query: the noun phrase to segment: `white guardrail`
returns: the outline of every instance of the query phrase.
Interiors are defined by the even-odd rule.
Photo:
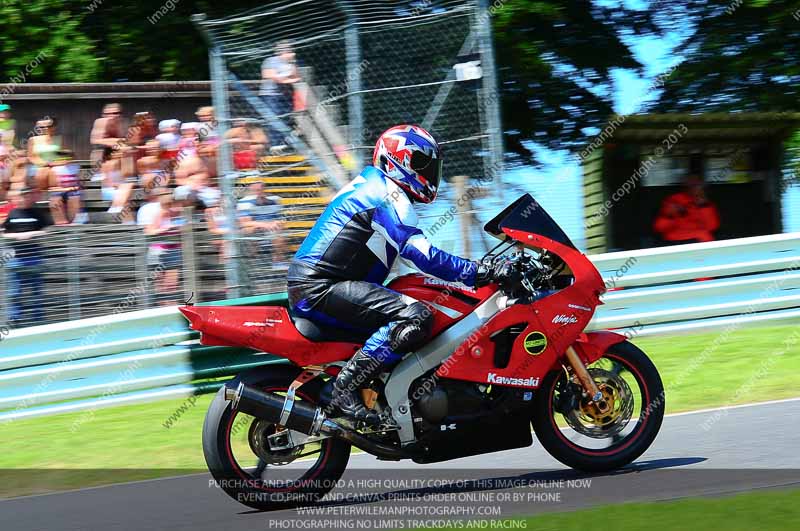
[[[271,356],[247,350],[202,346],[176,307],[126,313],[11,331],[0,342],[0,423],[24,418],[188,396],[217,389],[220,384],[209,379],[229,376],[247,368],[280,361]],[[590,329],[614,329],[632,336],[672,333],[756,323],[800,322],[800,233],[786,234],[595,255],[591,256],[609,290],[590,325]],[[285,303],[285,293],[223,302],[214,304],[272,305]]]

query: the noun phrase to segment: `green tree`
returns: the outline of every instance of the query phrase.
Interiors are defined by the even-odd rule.
[[[582,129],[602,126],[613,112],[613,92],[610,79],[614,69],[625,68],[639,70],[643,68],[625,41],[625,37],[658,33],[659,29],[647,11],[628,10],[619,5],[612,7],[602,7],[590,0],[555,1],[513,0],[496,9],[493,23],[501,88],[503,121],[507,150],[517,154],[524,162],[535,159],[525,145],[526,141],[533,140],[554,148],[573,147],[588,140]]]
[[[613,112],[612,72],[617,68],[642,69],[627,44],[626,37],[659,32],[649,12],[631,10],[605,2],[603,8],[594,0],[512,0],[494,3],[492,9],[500,83],[500,96],[508,149],[524,161],[534,160],[525,142],[531,139],[555,148],[573,147],[587,141],[584,128],[601,126]],[[7,0],[0,3],[0,21],[4,24],[0,68],[8,80],[44,51],[44,60],[24,81],[54,82],[187,80],[208,79],[207,44],[189,19],[193,13],[205,12],[214,19],[264,5],[263,0],[230,0],[223,3],[206,0],[166,3],[162,0],[141,0],[135,3],[106,0]],[[674,4],[673,0],[665,0],[660,3]],[[405,0],[394,0],[400,6]]]
[[[206,13],[212,18],[222,17],[264,4],[263,0],[231,0],[224,2],[214,2],[207,0],[174,2],[172,10],[163,0],[141,0],[135,3],[108,0],[100,4],[85,20],[85,31],[96,43],[96,51],[104,66],[102,76],[105,81],[203,80],[208,78],[208,45],[191,21],[191,16],[196,13]]]
[[[800,52],[800,4],[795,0],[734,0],[719,2],[689,2],[686,6],[686,19],[694,22],[693,32],[677,50],[685,59],[669,78],[659,99],[651,108],[658,112],[799,112],[800,66],[796,60]],[[800,167],[800,130],[786,140],[785,178],[791,183],[796,183]]]
[[[735,0],[710,2],[689,2],[686,19],[694,23],[694,31],[678,51],[685,59],[669,78],[659,99],[654,108],[660,111],[763,111],[796,111],[798,107],[798,86],[800,82],[800,65],[797,60],[800,49],[800,4],[795,0]]]
[[[5,0],[0,3],[0,65],[1,83],[46,82],[54,81],[75,82],[98,81],[102,70],[101,61],[95,55],[94,43],[83,31],[84,14],[74,2],[53,0]]]

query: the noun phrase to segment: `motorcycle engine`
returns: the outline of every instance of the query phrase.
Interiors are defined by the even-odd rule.
[[[490,398],[486,385],[452,380],[441,381],[431,385],[434,381],[429,378],[425,378],[420,380],[411,394],[416,412],[426,423],[437,424],[447,418],[463,416],[474,416],[485,408]]]
[[[467,456],[528,446],[532,443],[530,420],[531,391],[456,380],[434,378],[429,374],[418,379],[411,388],[413,424],[421,455],[414,458],[416,463],[433,463]]]

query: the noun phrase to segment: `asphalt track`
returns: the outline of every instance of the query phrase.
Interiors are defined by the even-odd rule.
[[[668,416],[652,448],[636,462],[618,473],[600,476],[580,476],[549,457],[536,443],[529,448],[463,459],[435,466],[378,462],[369,455],[353,455],[346,478],[382,478],[400,482],[424,478],[453,478],[452,489],[445,484],[421,491],[415,488],[373,489],[347,500],[324,503],[317,515],[298,514],[297,510],[261,513],[240,505],[209,484],[209,476],[201,474],[5,500],[0,500],[0,528],[11,530],[184,530],[325,529],[354,528],[355,521],[377,516],[380,507],[439,507],[446,505],[472,507],[496,507],[502,518],[552,511],[564,511],[592,505],[629,501],[664,500],[697,496],[716,496],[764,488],[800,487],[800,426],[800,398],[749,406]],[[532,495],[534,488],[497,488],[481,479],[520,478],[539,481],[538,496]],[[404,516],[406,529],[414,519],[447,522],[453,518],[486,519],[490,516],[437,516],[433,510],[430,517],[421,513]],[[508,493],[522,493],[516,503],[508,499]],[[451,502],[441,502],[449,494]]]

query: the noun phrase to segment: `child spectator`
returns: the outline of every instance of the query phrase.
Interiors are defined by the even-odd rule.
[[[145,227],[151,225],[161,210],[161,198],[166,195],[170,195],[170,191],[164,188],[159,187],[151,190],[147,195],[147,202],[139,208],[137,215],[137,225]]]
[[[103,200],[112,202],[108,213],[119,217],[118,221],[128,224],[133,223],[133,217],[129,204],[134,185],[131,181],[123,178],[121,170],[121,163],[123,156],[123,151],[110,148],[106,148],[103,155],[102,167],[101,165],[103,182],[101,191]]]
[[[66,225],[74,222],[81,208],[81,196],[80,167],[74,160],[73,153],[68,150],[60,150],[52,167],[50,187],[50,210],[56,225]]]
[[[150,140],[145,145],[144,156],[140,158],[137,164],[137,169],[140,179],[140,184],[145,191],[153,190],[154,188],[168,186],[170,178],[169,174],[164,168],[164,163],[161,159],[161,151],[159,142],[156,140]]]
[[[186,122],[181,125],[180,131],[181,137],[179,143],[179,152],[177,157],[178,161],[183,160],[188,157],[193,157],[197,156],[198,132],[197,133],[199,124],[193,122]]]
[[[184,221],[182,217],[181,206],[174,201],[170,194],[159,195],[160,205],[158,211],[145,228],[145,235],[158,237],[148,245],[148,264],[155,272],[157,294],[161,296],[160,304],[165,305],[172,304],[179,285],[182,262],[182,256],[180,242],[180,231]]]
[[[167,160],[172,160],[176,159],[180,148],[181,135],[179,133],[180,125],[180,121],[173,119],[159,121],[159,134],[155,137],[159,142],[162,153],[162,159]]]

